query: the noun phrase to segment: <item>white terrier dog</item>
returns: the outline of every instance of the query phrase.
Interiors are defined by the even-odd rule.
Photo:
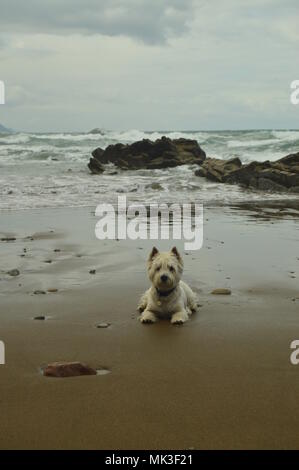
[[[140,319],[141,323],[152,323],[156,322],[158,317],[167,318],[171,317],[171,324],[181,324],[187,321],[190,315],[197,310],[197,298],[189,286],[180,279],[183,271],[183,261],[176,247],[173,247],[170,252],[159,252],[155,246],[151,252],[148,259],[147,268],[149,278],[153,285],[144,293],[139,302],[138,309],[141,314]]]

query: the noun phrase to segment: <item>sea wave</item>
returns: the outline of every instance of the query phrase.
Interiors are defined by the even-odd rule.
[[[298,141],[299,144],[299,131],[294,130],[290,131],[279,131],[273,130],[272,133],[275,138],[281,140],[285,142],[291,142]]]
[[[245,163],[252,161],[276,160],[288,154],[299,150],[299,131],[292,130],[284,131],[277,130],[247,131],[143,131],[135,129],[124,131],[102,130],[98,133],[20,133],[0,136],[0,210],[24,209],[42,207],[82,206],[94,206],[102,200],[109,201],[121,193],[128,194],[132,200],[141,201],[148,200],[159,201],[185,201],[198,199],[207,204],[213,201],[233,202],[263,198],[274,198],[283,196],[244,191],[236,186],[228,186],[210,182],[194,176],[195,166],[186,165],[178,167],[152,170],[122,171],[108,164],[107,172],[99,176],[91,176],[87,166],[91,152],[97,147],[105,148],[110,144],[120,142],[125,144],[144,139],[156,140],[164,135],[171,138],[187,138],[197,140],[208,156],[224,159],[238,157]]]
[[[3,145],[4,145],[25,144],[30,141],[31,137],[32,136],[22,133],[18,133],[20,134],[14,134],[2,136],[0,135],[0,146]]]

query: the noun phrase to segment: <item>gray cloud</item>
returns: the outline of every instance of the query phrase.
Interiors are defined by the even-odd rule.
[[[0,30],[10,32],[30,32],[65,35],[76,33],[85,35],[96,34],[101,34],[109,36],[126,36],[136,38],[146,43],[162,43],[170,36],[179,35],[188,29],[187,22],[191,19],[195,4],[201,3],[195,0],[84,0],[10,0],[1,11],[0,22]]]
[[[290,104],[290,82],[298,77],[298,17],[299,9],[298,0],[210,0],[71,0],[7,0],[0,14],[0,78],[6,85],[7,104],[0,107],[0,121],[8,127],[36,131],[86,130],[101,126],[114,129],[196,129],[297,127],[299,107]]]

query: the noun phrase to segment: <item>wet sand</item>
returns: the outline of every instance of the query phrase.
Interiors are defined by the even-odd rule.
[[[98,241],[94,235],[95,219],[91,208],[78,209],[42,210],[1,213],[0,238],[15,237],[16,241],[0,242],[1,257],[0,276],[0,340],[4,341],[6,349],[6,365],[0,365],[0,449],[7,449],[190,449],[299,448],[298,425],[299,367],[290,364],[290,342],[299,338],[299,217],[253,217],[249,210],[207,209],[205,213],[204,244],[202,250],[185,253],[185,279],[198,293],[201,307],[188,323],[178,328],[164,321],[153,325],[141,325],[137,319],[136,307],[139,297],[148,285],[145,270],[145,261],[152,243],[148,241]],[[82,361],[95,368],[103,367],[111,371],[107,375],[59,379],[42,377],[40,367],[53,361]],[[214,289],[223,287],[232,289],[231,296],[214,296],[209,293]],[[20,270],[20,276],[12,277],[4,273],[13,268]],[[95,328],[99,322],[110,322],[109,328]],[[161,249],[170,247],[170,242],[156,243]],[[32,320],[38,315],[46,315],[46,320]],[[178,248],[184,253],[182,243],[177,243]],[[47,294],[33,294],[40,289]]]

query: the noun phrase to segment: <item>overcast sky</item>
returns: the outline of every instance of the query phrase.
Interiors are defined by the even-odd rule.
[[[297,128],[299,121],[299,106],[290,104],[290,82],[299,78],[299,0],[39,0],[0,0],[0,78],[6,85],[6,104],[0,106],[0,123],[16,129],[30,131],[76,131],[102,127],[108,129],[181,130],[210,129],[283,128]]]

